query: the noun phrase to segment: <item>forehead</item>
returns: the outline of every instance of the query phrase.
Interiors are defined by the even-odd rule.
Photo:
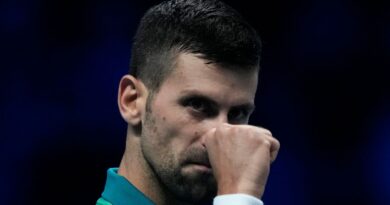
[[[228,68],[213,63],[209,63],[205,60],[195,55],[196,54],[180,53],[177,57],[172,71],[166,78],[161,87],[166,92],[172,92],[182,94],[182,93],[195,92],[199,94],[209,95],[218,98],[222,101],[230,100],[243,101],[249,101],[253,102],[257,88],[258,74],[258,68]]]

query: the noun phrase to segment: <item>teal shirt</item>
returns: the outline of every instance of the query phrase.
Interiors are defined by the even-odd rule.
[[[125,178],[117,173],[118,168],[110,168],[107,172],[107,178],[104,190],[101,197],[97,201],[96,205],[153,205],[155,204],[140,191]]]

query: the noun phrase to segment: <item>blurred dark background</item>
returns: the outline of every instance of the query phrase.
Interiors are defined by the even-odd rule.
[[[269,128],[282,144],[278,159],[273,165],[265,195],[263,199],[268,205],[347,205],[390,205],[390,7],[386,1],[364,0],[276,0],[270,1],[228,0],[229,4],[236,8],[259,31],[264,43],[260,88],[257,98],[257,109],[251,123]],[[116,103],[117,86],[121,76],[127,72],[132,38],[140,18],[147,8],[159,1],[119,1],[81,0],[77,1],[55,0],[3,0],[0,4],[0,41],[1,45],[0,78],[0,203],[5,205],[18,204],[94,204],[103,189],[107,168],[118,166],[124,148],[126,125],[119,115]]]

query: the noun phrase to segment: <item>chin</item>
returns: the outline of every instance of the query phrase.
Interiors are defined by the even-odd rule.
[[[187,195],[189,195],[187,199],[190,199],[190,201],[195,202],[202,202],[209,201],[213,199],[217,193],[217,186],[216,181],[214,177],[210,171],[202,167],[200,168],[197,167],[191,170],[191,172],[188,172],[183,175],[183,179],[184,183],[183,182],[184,189]]]
[[[217,193],[217,188],[216,181],[212,173],[207,169],[203,167],[191,166],[185,166],[180,168],[172,175],[166,176],[161,178],[164,182],[167,188],[180,203],[178,204],[210,204],[207,202],[211,202]]]
[[[190,185],[183,187],[183,192],[180,197],[179,195],[180,200],[186,203],[191,204],[208,204],[208,202],[212,202],[213,199],[216,195],[216,191],[215,186],[208,186],[204,184],[188,184]]]

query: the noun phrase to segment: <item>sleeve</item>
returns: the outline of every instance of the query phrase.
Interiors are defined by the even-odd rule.
[[[246,194],[227,194],[225,195],[219,195],[214,198],[213,205],[263,205],[263,202],[259,199],[253,196]]]

